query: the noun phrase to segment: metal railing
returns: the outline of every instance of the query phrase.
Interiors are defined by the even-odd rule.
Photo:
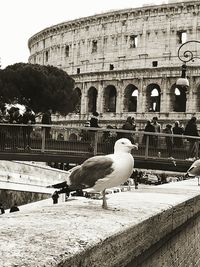
[[[145,159],[152,158],[159,158],[164,159],[173,158],[181,160],[191,157],[199,158],[199,145],[200,137],[180,135],[173,135],[162,133],[157,133],[138,131],[129,131],[116,129],[81,127],[69,127],[61,125],[45,125],[39,124],[29,125],[7,124],[0,124],[0,152],[23,153],[32,153],[36,152],[43,153],[56,153],[73,155],[78,156],[88,154],[88,156],[112,153],[115,141],[122,137],[130,138],[134,143],[138,143],[139,150],[132,151],[134,155]]]

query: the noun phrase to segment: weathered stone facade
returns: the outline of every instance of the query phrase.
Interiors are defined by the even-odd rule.
[[[134,116],[142,128],[147,119],[158,116],[161,122],[172,122],[178,119],[184,124],[193,114],[199,117],[200,113],[200,75],[198,65],[198,60],[188,63],[187,73],[190,84],[189,88],[178,88],[175,84],[177,79],[181,74],[181,67],[182,63],[177,56],[179,46],[186,41],[200,39],[200,1],[171,1],[171,3],[153,6],[114,11],[66,22],[47,28],[36,34],[29,39],[30,58],[28,62],[60,67],[75,79],[76,87],[80,96],[80,104],[77,108],[76,114],[70,114],[64,118],[55,117],[56,120],[72,124],[81,125],[88,119],[92,111],[97,110],[100,114],[101,125],[113,124],[120,126],[128,115]],[[197,54],[200,43],[188,44],[187,48]]]

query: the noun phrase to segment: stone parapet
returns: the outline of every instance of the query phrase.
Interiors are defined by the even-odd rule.
[[[175,264],[163,266],[194,266],[198,260],[198,253],[200,246],[198,241],[199,233],[198,229],[200,208],[200,189],[195,178],[190,180],[158,186],[148,187],[141,186],[136,190],[108,195],[108,201],[109,209],[104,211],[101,207],[101,200],[96,200],[72,197],[70,201],[53,205],[51,199],[21,207],[21,211],[15,214],[5,214],[1,216],[0,230],[2,234],[0,244],[3,267],[18,266],[43,266],[84,267],[89,266],[96,267],[100,266],[111,267],[136,266],[154,266],[159,267],[166,262],[167,248],[171,253],[170,258]],[[190,239],[185,232],[189,227],[192,233]],[[177,255],[181,248],[182,258],[177,261]],[[186,253],[191,250],[191,243],[193,247],[192,258]],[[158,257],[156,262],[154,257],[155,253]],[[182,265],[185,261],[189,265]],[[166,247],[169,243],[174,245]],[[196,240],[195,243],[189,240]],[[176,249],[172,250],[175,245]]]

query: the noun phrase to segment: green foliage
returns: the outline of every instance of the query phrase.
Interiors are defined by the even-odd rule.
[[[76,105],[79,99],[78,95],[74,89],[74,81],[67,73],[62,70],[52,66],[44,66],[36,64],[20,63],[16,63],[18,64],[11,65],[4,69],[0,71],[0,94],[1,102],[11,103],[17,99],[18,103],[27,105],[31,108],[37,113],[44,112],[49,109],[53,109],[53,112],[57,112],[63,115],[74,111]]]

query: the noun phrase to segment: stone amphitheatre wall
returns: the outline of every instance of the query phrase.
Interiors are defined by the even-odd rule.
[[[134,116],[143,129],[147,120],[151,120],[153,116],[157,116],[163,125],[178,120],[184,125],[194,115],[200,117],[200,77],[198,60],[188,63],[187,74],[190,84],[189,88],[176,89],[176,81],[180,77],[182,63],[177,56],[178,48],[187,40],[200,40],[200,1],[170,1],[170,4],[154,5],[122,10],[118,10],[60,23],[42,30],[30,38],[28,43],[30,51],[29,62],[45,65],[54,65],[64,70],[74,78],[76,89],[79,95],[80,99],[76,112],[65,117],[54,116],[56,121],[73,125],[83,125],[90,117],[92,111],[97,110],[100,114],[100,126],[112,125],[120,128],[128,116]],[[191,42],[186,48],[197,54],[200,44]]]
[[[48,64],[60,67],[65,70],[70,74],[83,73],[114,70],[125,70],[129,69],[174,66],[181,65],[177,58],[177,50],[185,37],[191,40],[200,38],[200,22],[199,18],[200,4],[196,1],[188,1],[190,2],[175,3],[122,10],[119,10],[65,22],[47,28],[36,34],[29,39],[30,59],[30,63]]]

